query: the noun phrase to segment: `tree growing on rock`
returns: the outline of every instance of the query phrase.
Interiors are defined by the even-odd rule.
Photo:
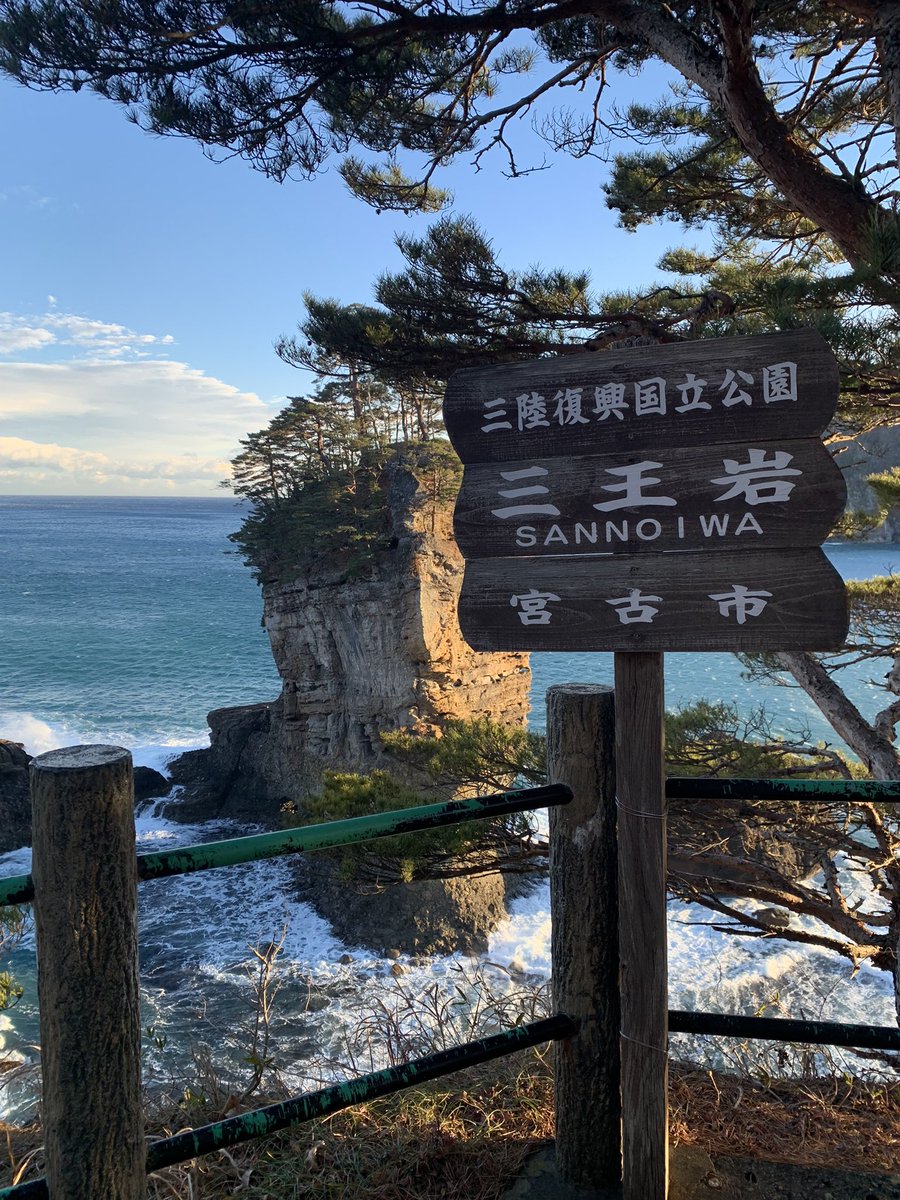
[[[310,558],[343,551],[362,561],[385,536],[383,475],[389,461],[402,459],[414,468],[432,503],[446,500],[458,482],[459,467],[447,443],[435,438],[441,428],[437,395],[423,386],[389,386],[374,373],[360,370],[352,358],[347,369],[333,354],[320,373],[332,376],[309,396],[293,397],[266,427],[241,440],[241,451],[232,461],[232,476],[222,484],[250,502],[252,508],[233,539],[261,579],[277,578],[283,567],[301,558]]]
[[[853,778],[860,770],[833,749],[775,735],[763,710],[739,715],[735,705],[702,700],[666,715],[666,766],[668,775],[680,777],[682,798],[669,801],[668,842],[668,884],[671,894],[710,910],[714,928],[736,936],[776,938],[834,952],[856,973],[863,963],[887,972],[893,981],[896,1011],[900,1022],[900,972],[897,954],[900,932],[900,832],[892,806],[875,803],[854,791]],[[385,738],[392,754],[431,777],[439,787],[474,792],[511,786],[516,780],[535,786],[546,781],[545,740],[537,733],[506,729],[487,721],[450,723],[439,737],[422,737],[401,730]],[[823,778],[845,782],[846,799],[819,802],[779,800],[711,802],[690,798],[691,776],[722,778]],[[508,840],[501,854],[502,869],[521,873],[545,870],[549,848],[546,838],[530,831]],[[419,862],[418,872],[466,871],[467,863],[446,864],[439,859]]]
[[[595,345],[816,323],[829,338],[844,366],[843,414],[856,428],[874,419],[895,420],[899,410],[897,313],[900,308],[900,227],[896,205],[900,151],[900,6],[893,0],[555,0],[537,6],[525,0],[401,0],[268,6],[211,0],[103,4],[93,0],[0,0],[0,68],[29,87],[59,89],[88,87],[120,104],[147,130],[195,138],[211,156],[238,154],[274,178],[313,175],[336,153],[346,182],[359,197],[378,208],[436,211],[450,200],[439,184],[440,168],[462,156],[481,167],[495,153],[512,176],[543,165],[529,134],[516,140],[525,116],[551,149],[589,162],[619,146],[605,196],[628,230],[664,216],[715,230],[717,246],[706,256],[676,250],[666,264],[693,283],[595,305],[585,276],[548,272],[504,274],[471,230],[459,229],[457,270],[435,278],[425,249],[410,260],[421,277],[414,305],[385,280],[377,311],[310,304],[307,337],[345,362],[381,363],[398,380],[423,384],[466,362],[560,352],[569,343]],[[820,703],[874,775],[900,776],[894,733],[900,716],[893,698],[873,725],[843,702],[826,663],[808,654],[779,661]],[[656,104],[628,104],[626,76],[654,62],[667,67],[676,86]],[[877,651],[893,664],[885,681],[891,698],[900,694],[896,639]],[[302,340],[281,345],[284,356],[304,364],[309,345]],[[873,613],[897,607],[887,584],[881,599],[868,598]],[[269,448],[261,446],[258,466],[264,481]],[[897,929],[890,916],[887,935],[896,956]]]
[[[398,239],[407,267],[377,280],[374,306],[342,306],[307,296],[307,316],[297,336],[280,340],[279,353],[296,366],[352,354],[367,368],[391,379],[445,379],[457,368],[486,362],[649,341],[678,340],[814,326],[830,341],[840,364],[841,386],[837,416],[826,439],[839,464],[859,456],[859,434],[896,420],[900,364],[900,324],[893,309],[860,307],[856,283],[834,276],[813,252],[775,259],[759,246],[734,248],[719,257],[674,250],[663,258],[664,280],[640,292],[603,296],[592,287],[589,273],[533,268],[521,272],[504,267],[485,233],[469,218],[444,217],[423,236]],[[802,687],[875,778],[900,778],[896,731],[900,718],[900,591],[892,577],[849,587],[854,618],[850,644],[843,652],[826,656],[794,651],[760,657],[748,664],[754,674]],[[840,686],[841,670],[857,662],[869,662],[886,702],[874,720],[868,720]],[[882,517],[900,496],[897,471],[872,475]],[[856,516],[841,522],[845,532],[860,523]]]

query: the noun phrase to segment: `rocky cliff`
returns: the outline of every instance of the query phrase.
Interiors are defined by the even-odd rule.
[[[386,763],[379,735],[401,727],[431,729],[452,718],[489,716],[511,724],[525,722],[530,677],[527,655],[475,653],[463,641],[455,619],[464,566],[452,535],[452,500],[434,500],[426,477],[409,466],[394,464],[382,479],[386,503],[384,535],[377,549],[361,564],[348,554],[297,560],[296,567],[263,586],[263,619],[282,681],[282,693],[275,702],[210,713],[211,749],[183,755],[173,766],[173,778],[185,788],[182,802],[170,810],[172,816],[236,816],[270,820],[283,802],[296,801],[316,783],[322,769],[365,770]]]
[[[29,782],[29,765],[31,758],[22,745],[5,739],[0,739],[0,854],[31,843],[31,808]]]
[[[875,428],[853,439],[837,457],[837,462],[844,474],[848,490],[847,508],[851,511],[874,512],[879,508],[878,498],[866,481],[868,476],[900,467],[900,425]],[[900,506],[894,506],[879,525],[864,536],[863,541],[900,542]]]

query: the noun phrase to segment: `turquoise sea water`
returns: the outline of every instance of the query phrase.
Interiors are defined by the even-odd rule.
[[[241,507],[228,499],[97,499],[0,497],[0,736],[23,742],[32,753],[76,742],[103,741],[130,746],[137,761],[157,765],[184,746],[203,744],[208,709],[274,698],[280,686],[261,624],[259,590],[227,539],[241,521]],[[177,1071],[189,1059],[189,1046],[203,1041],[237,1061],[248,1048],[241,1042],[248,1015],[250,947],[286,932],[276,1033],[280,1067],[297,1087],[304,1084],[311,1049],[338,1053],[344,1029],[358,1021],[360,1000],[378,986],[395,987],[388,962],[351,947],[353,963],[340,962],[346,949],[309,907],[297,901],[290,864],[281,860],[155,882],[141,887],[140,941],[145,1023],[169,1040],[158,1070]],[[848,965],[832,954],[783,942],[728,938],[707,927],[705,914],[671,903],[669,911],[670,1006],[753,1012],[763,1004],[786,1015],[889,1024],[895,1019],[887,975],[864,966],[851,981]],[[675,705],[703,697],[738,701],[745,709],[765,700],[782,733],[808,728],[813,736],[837,740],[801,692],[747,685],[733,655],[671,655],[666,658],[668,704]],[[510,982],[509,964],[536,980],[549,972],[549,901],[545,885],[520,902],[493,937],[482,969],[495,971],[497,986]],[[612,655],[533,655],[533,725],[543,724],[543,693],[552,682],[612,682]],[[27,944],[15,953],[11,968],[27,987],[22,1004],[0,1018],[0,1046],[28,1061],[38,1038],[32,947]],[[843,576],[863,578],[900,569],[900,546],[831,546],[828,551]],[[141,848],[191,843],[229,832],[174,824],[145,811],[137,820]],[[422,995],[436,982],[452,990],[462,963],[453,957],[406,965],[403,988]],[[0,1110],[17,1111],[33,1096],[33,1077],[8,1076]],[[884,704],[865,669],[858,669],[849,690],[866,713]],[[28,871],[30,854],[25,849],[0,857],[0,877]],[[147,1061],[159,1057],[150,1038]]]
[[[227,538],[240,524],[243,509],[232,499],[97,499],[0,497],[0,611],[4,623],[0,648],[0,735],[43,745],[56,734],[68,741],[107,740],[132,746],[193,744],[205,735],[205,715],[211,708],[274,698],[280,684],[260,622],[261,606],[258,587]]]
[[[32,752],[71,742],[104,740],[124,744],[155,760],[166,747],[195,744],[206,737],[206,714],[211,708],[274,698],[280,686],[260,619],[259,589],[227,538],[240,524],[243,508],[232,499],[112,499],[0,497],[0,610],[3,633],[0,643],[0,735],[25,742]],[[701,696],[738,702],[745,710],[764,700],[781,732],[809,728],[813,736],[834,740],[834,735],[802,692],[747,685],[736,658],[727,654],[669,654],[666,659],[668,706],[688,703]],[[612,682],[611,654],[545,654],[533,656],[532,723],[543,724],[543,695],[550,684],[560,682]],[[828,552],[845,578],[864,578],[900,569],[900,545],[833,545]],[[882,696],[870,683],[871,667],[854,671],[847,688],[866,713],[875,712]]]

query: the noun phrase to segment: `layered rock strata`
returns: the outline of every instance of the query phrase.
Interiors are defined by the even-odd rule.
[[[398,465],[387,476],[387,527],[382,546],[361,566],[346,554],[318,560],[263,588],[263,618],[282,683],[282,694],[272,702],[210,713],[211,749],[185,754],[172,765],[173,779],[184,787],[183,800],[166,812],[189,819],[223,816],[272,821],[283,803],[301,804],[303,796],[316,787],[323,769],[351,771],[397,766],[386,757],[380,735],[401,728],[436,729],[449,719],[489,717],[511,724],[525,723],[530,675],[526,654],[472,652],[457,627],[456,608],[464,566],[452,535],[452,505],[446,501],[433,503],[420,477]]]
[[[433,502],[426,482],[414,472],[396,465],[386,476],[386,530],[379,549],[361,564],[348,553],[305,563],[263,587],[264,621],[283,687],[276,701],[210,712],[211,749],[184,754],[170,767],[182,797],[165,809],[167,815],[190,820],[224,817],[278,824],[278,811],[287,804],[302,812],[304,796],[317,789],[323,770],[364,771],[383,765],[397,774],[399,766],[385,755],[381,734],[406,727],[430,733],[450,719],[488,717],[511,724],[525,723],[530,676],[526,654],[482,654],[467,647],[457,627],[456,609],[464,565],[452,535],[451,502]],[[423,953],[481,950],[504,913],[504,879],[497,871],[472,878],[415,882],[366,896],[338,878],[335,862],[311,856],[299,870],[303,894],[348,943]]]

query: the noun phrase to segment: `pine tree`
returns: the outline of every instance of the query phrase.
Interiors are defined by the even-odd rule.
[[[412,385],[391,386],[354,360],[310,349],[310,361],[324,378],[311,396],[295,397],[264,428],[241,440],[241,451],[232,461],[232,476],[222,484],[251,502],[251,510],[233,539],[261,580],[278,579],[285,570],[339,553],[349,570],[359,570],[384,540],[386,526],[384,472],[389,463],[402,461],[414,469],[431,504],[446,503],[459,483],[458,463],[446,442],[434,440],[441,428],[435,393]]]
[[[376,207],[435,210],[449,200],[438,184],[441,168],[461,156],[482,166],[494,150],[513,176],[534,168],[536,156],[529,137],[515,141],[526,115],[551,149],[589,161],[619,138],[645,147],[618,156],[607,197],[629,229],[663,214],[718,227],[724,242],[759,236],[789,249],[813,246],[826,258],[846,261],[871,300],[894,304],[900,272],[900,235],[894,203],[900,147],[900,12],[895,0],[557,0],[537,6],[525,0],[377,0],[361,3],[246,4],[241,0],[135,0],[113,5],[97,0],[0,0],[0,69],[33,88],[90,88],[124,106],[130,117],[153,132],[193,137],[211,154],[239,154],[273,177],[312,176],[336,153],[350,189]],[[621,105],[622,80],[654,61],[665,65],[679,85],[656,105]]]
[[[402,271],[377,279],[374,306],[342,306],[307,296],[307,316],[296,339],[283,339],[278,348],[287,362],[303,363],[313,342],[323,360],[352,351],[366,368],[392,379],[405,380],[425,376],[444,382],[456,368],[539,355],[614,346],[816,327],[830,343],[842,368],[838,415],[826,438],[839,463],[859,432],[897,421],[900,380],[900,318],[892,307],[861,305],[855,279],[829,270],[813,247],[806,255],[785,256],[746,242],[715,256],[683,248],[667,253],[660,264],[664,279],[634,294],[601,295],[592,287],[589,273],[532,268],[522,272],[502,266],[486,234],[469,218],[444,217],[422,238],[402,237],[397,241],[407,263]],[[871,620],[871,589],[852,587],[854,660],[880,660],[874,672],[885,680],[886,705],[872,723],[866,720],[840,687],[840,671],[848,662],[846,654],[820,655],[798,652],[763,657],[747,665],[759,677],[797,682],[877,778],[900,778],[896,728],[900,721],[900,650],[895,617],[900,608],[900,594],[894,581],[885,580],[881,590],[886,620]],[[900,496],[896,471],[872,476],[884,513]],[[852,533],[873,521],[855,516],[842,522],[841,533]]]
[[[279,339],[278,352],[290,365],[309,366],[315,359],[323,368],[349,354],[364,367],[398,383],[422,379],[442,385],[457,368],[620,345],[636,338],[659,342],[815,327],[828,340],[841,366],[840,420],[853,432],[900,419],[900,317],[891,307],[866,305],[853,276],[838,274],[816,253],[786,255],[760,242],[740,242],[716,253],[701,253],[684,246],[669,251],[659,263],[663,278],[637,291],[603,295],[593,286],[590,273],[532,267],[521,271],[504,266],[487,235],[470,216],[444,216],[422,236],[401,235],[396,242],[407,264],[401,271],[383,274],[374,284],[375,305],[345,305],[306,294],[306,316],[296,337]]]

